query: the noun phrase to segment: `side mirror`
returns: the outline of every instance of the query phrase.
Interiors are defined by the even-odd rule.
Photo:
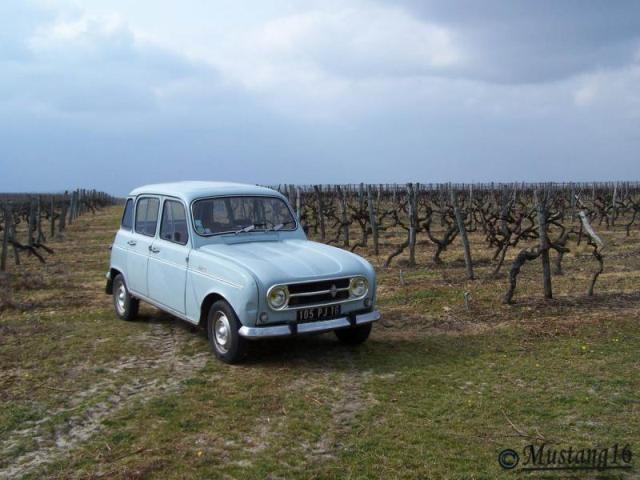
[[[173,238],[175,242],[181,242],[181,233],[176,231],[173,236],[175,238]]]
[[[307,225],[303,225],[303,227],[302,227],[305,234],[306,235],[308,235],[309,231],[309,226]]]

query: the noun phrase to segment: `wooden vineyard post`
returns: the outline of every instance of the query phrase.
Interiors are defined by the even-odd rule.
[[[343,232],[343,247],[348,248],[350,244],[349,231],[349,225],[347,215],[347,203],[345,194],[342,188],[338,184],[337,191],[339,198],[341,209],[341,220]]]
[[[287,197],[288,200],[291,205],[295,205],[295,189],[294,185],[290,184],[289,184],[286,189],[286,193]]]
[[[73,217],[74,213],[75,201],[75,191],[72,191],[70,195],[69,201],[68,216],[68,225],[72,225],[73,223],[74,218]]]
[[[20,259],[19,252],[15,242],[16,239],[15,224],[13,217],[13,213],[10,203],[8,206],[8,222],[9,240],[12,244],[13,248],[15,265],[21,265]]]
[[[59,222],[59,229],[58,227],[59,233],[65,232],[64,231],[66,227],[67,208],[68,202],[68,192],[65,191],[61,204],[61,212]]]
[[[53,239],[55,235],[55,198],[52,194],[50,201],[50,238]]]
[[[364,211],[365,194],[364,183],[360,183],[358,187],[358,216],[360,217]],[[366,227],[366,223],[362,223],[361,226],[362,233],[361,246],[366,248],[368,245],[368,232]]]
[[[469,184],[469,205],[472,212],[473,209],[473,184]],[[474,214],[470,215],[470,219],[472,228],[475,227],[475,219]]]
[[[75,191],[72,191],[71,194],[69,201],[68,216],[68,224],[71,225],[73,224],[74,204],[75,204]]]
[[[70,218],[71,219],[69,223],[71,224],[76,219],[78,215],[78,209],[79,191],[75,189],[72,193],[71,199]]]
[[[573,184],[572,183],[570,200],[571,216],[571,224],[573,224],[575,220],[576,216],[576,212],[575,211],[576,207],[575,192],[575,188]]]
[[[2,250],[0,258],[0,271],[6,271],[6,263],[9,245],[11,215],[10,212],[10,208],[8,205],[4,205],[3,208],[4,228],[3,235]]]
[[[615,182],[612,197],[612,217],[611,226],[614,226],[615,224],[616,219],[617,215],[617,192],[618,184],[619,183]]]
[[[314,189],[316,194],[317,206],[317,221],[320,227],[321,241],[325,243],[326,235],[324,219],[324,204],[323,206],[321,187],[315,184]]]
[[[378,230],[376,220],[376,215],[375,208],[373,202],[373,197],[371,189],[371,185],[367,185],[367,201],[368,207],[369,219],[371,226],[374,245],[374,252],[377,257],[379,253]]]
[[[408,264],[414,267],[416,263],[415,258],[416,232],[417,226],[417,214],[416,209],[417,205],[416,198],[416,193],[412,183],[407,183],[408,197],[409,228],[409,259]]]
[[[462,214],[459,208],[457,200],[454,191],[451,189],[451,202],[454,209],[454,213],[459,232],[463,243],[464,250],[464,254],[467,276],[468,280],[474,280],[474,274],[469,241]]]
[[[42,229],[42,199],[40,195],[37,198],[36,220],[37,242],[38,244],[46,242],[46,238]]]
[[[28,238],[27,243],[29,247],[33,247],[34,241],[34,233],[36,229],[36,224],[34,202],[33,198],[30,197],[29,202],[28,225]]]
[[[552,293],[551,272],[549,253],[549,244],[546,215],[547,215],[546,207],[548,192],[545,192],[543,199],[541,201],[538,197],[537,191],[533,191],[537,209],[537,215],[539,227],[539,246],[543,271],[543,280],[544,294],[545,298],[551,299],[553,297]]]
[[[74,218],[76,219],[80,216],[81,210],[81,189],[77,189],[76,192],[76,198],[74,212]]]

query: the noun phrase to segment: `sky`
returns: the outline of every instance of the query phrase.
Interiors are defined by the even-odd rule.
[[[56,191],[83,186],[121,195],[142,184],[181,180],[226,180],[265,184],[294,183],[340,183],[640,180],[640,1],[522,0],[341,0],[180,0],[1,0],[0,5],[0,191]]]

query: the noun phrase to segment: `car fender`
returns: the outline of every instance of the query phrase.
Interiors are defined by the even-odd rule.
[[[234,310],[242,324],[250,326],[255,325],[258,312],[258,301],[259,295],[258,286],[253,276],[246,269],[227,261],[215,258],[195,251],[190,255],[186,289],[186,306],[187,316],[195,323],[199,322],[203,303],[211,295],[219,296],[228,302]]]

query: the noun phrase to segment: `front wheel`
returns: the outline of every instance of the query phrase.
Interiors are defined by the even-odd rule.
[[[241,325],[235,313],[231,307],[227,302],[221,300],[214,303],[209,310],[207,321],[207,333],[211,347],[217,358],[228,364],[232,364],[238,362],[246,355],[247,347],[247,340],[238,333]]]
[[[137,316],[139,308],[139,300],[131,296],[126,286],[126,284],[122,275],[118,274],[113,281],[113,297],[114,307],[117,315],[120,319],[129,321],[133,320]]]
[[[349,345],[357,345],[361,344],[367,340],[370,334],[372,327],[372,323],[368,323],[363,325],[335,330],[335,333],[338,339],[343,343]]]

